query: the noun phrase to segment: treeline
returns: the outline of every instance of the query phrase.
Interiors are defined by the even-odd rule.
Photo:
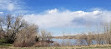
[[[78,45],[100,45],[111,44],[111,24],[108,24],[103,26],[105,28],[102,28],[103,30],[102,32],[96,32],[94,33],[95,32],[91,32],[84,34],[80,34],[74,37],[78,40]],[[101,28],[100,28],[100,29],[101,29]]]
[[[87,33],[76,34],[76,35],[64,35],[64,36],[57,36],[57,37],[53,37],[57,39],[64,39],[62,40],[63,43],[59,45],[64,46],[65,45],[65,46],[74,46],[74,45],[77,45],[77,46],[83,46],[84,45],[84,46],[90,46],[90,45],[110,45],[111,44],[111,23],[107,23],[107,24],[105,23],[106,24],[99,28],[98,29],[97,31],[94,32],[87,32]],[[67,39],[67,41],[64,41],[65,39]],[[72,40],[76,42],[72,42]],[[100,31],[100,29],[103,31]],[[96,29],[95,29],[96,30]],[[72,43],[71,42],[72,42]]]
[[[51,35],[49,32],[43,31],[42,30],[39,34],[38,26],[33,24],[27,23],[23,18],[22,20],[22,16],[18,16],[6,15],[8,16],[4,16],[0,17],[0,45],[5,44],[12,44],[17,47],[25,47],[32,46],[38,42],[41,41],[50,41],[51,37],[50,39]]]

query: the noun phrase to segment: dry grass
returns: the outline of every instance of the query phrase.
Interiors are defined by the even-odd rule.
[[[93,45],[89,46],[68,46],[56,47],[17,47],[9,46],[11,47],[7,46],[4,46],[0,47],[0,49],[111,49],[111,45]]]

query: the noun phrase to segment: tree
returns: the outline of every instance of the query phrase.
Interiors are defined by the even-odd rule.
[[[3,26],[2,28],[3,22],[3,20],[0,16],[0,39],[3,38],[4,33],[3,32]]]
[[[16,38],[15,37],[18,32],[19,32],[19,28],[20,29],[23,27],[22,18],[18,16],[19,17],[12,17],[11,15],[7,15],[6,18],[5,24],[7,24],[4,26],[8,27],[6,29],[6,34],[7,32],[6,38],[8,42],[9,43],[13,43],[14,42]]]
[[[38,42],[38,35],[37,37],[38,31],[38,26],[36,25],[30,24],[28,23],[24,20],[23,20],[21,16],[14,17],[11,15],[7,15],[7,16],[3,18],[5,19],[1,19],[1,16],[0,18],[0,40],[3,36],[5,38],[2,38],[6,40],[6,43],[12,43],[10,44],[14,43],[14,46],[24,46],[22,47],[27,46],[32,46],[37,40]]]
[[[20,33],[17,33],[15,43],[14,41],[14,46],[25,47],[35,45],[33,44],[37,41],[35,39],[37,35],[37,29],[38,29],[36,25],[29,25],[26,23],[23,28],[18,32]]]
[[[40,34],[41,41],[42,40],[44,41],[49,40],[50,41],[52,36],[50,32],[46,32],[45,30],[42,30]]]

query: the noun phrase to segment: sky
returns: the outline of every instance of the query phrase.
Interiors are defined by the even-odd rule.
[[[111,0],[0,0],[0,13],[1,17],[3,15],[9,14],[16,15],[23,15],[23,19],[24,19],[28,22],[33,24],[38,25],[40,30],[45,30],[52,33],[55,36],[63,35],[64,34],[68,35],[82,33],[88,32],[92,32],[97,31],[99,25],[99,28],[105,24],[103,23],[110,23],[111,19],[110,21],[111,15]],[[99,29],[100,31],[102,30],[100,29]]]

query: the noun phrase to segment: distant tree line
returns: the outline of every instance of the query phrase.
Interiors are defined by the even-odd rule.
[[[76,39],[78,39],[78,44],[81,45],[82,44],[87,45],[100,45],[109,44],[110,46],[111,42],[111,24],[110,23],[105,25],[104,25],[102,29],[104,30],[101,32],[100,31],[95,33],[94,32],[90,32],[85,34],[79,34],[77,37],[76,35]],[[100,27],[99,29],[101,29]],[[84,44],[85,43],[87,44]],[[94,43],[95,43],[96,44],[94,44]]]

